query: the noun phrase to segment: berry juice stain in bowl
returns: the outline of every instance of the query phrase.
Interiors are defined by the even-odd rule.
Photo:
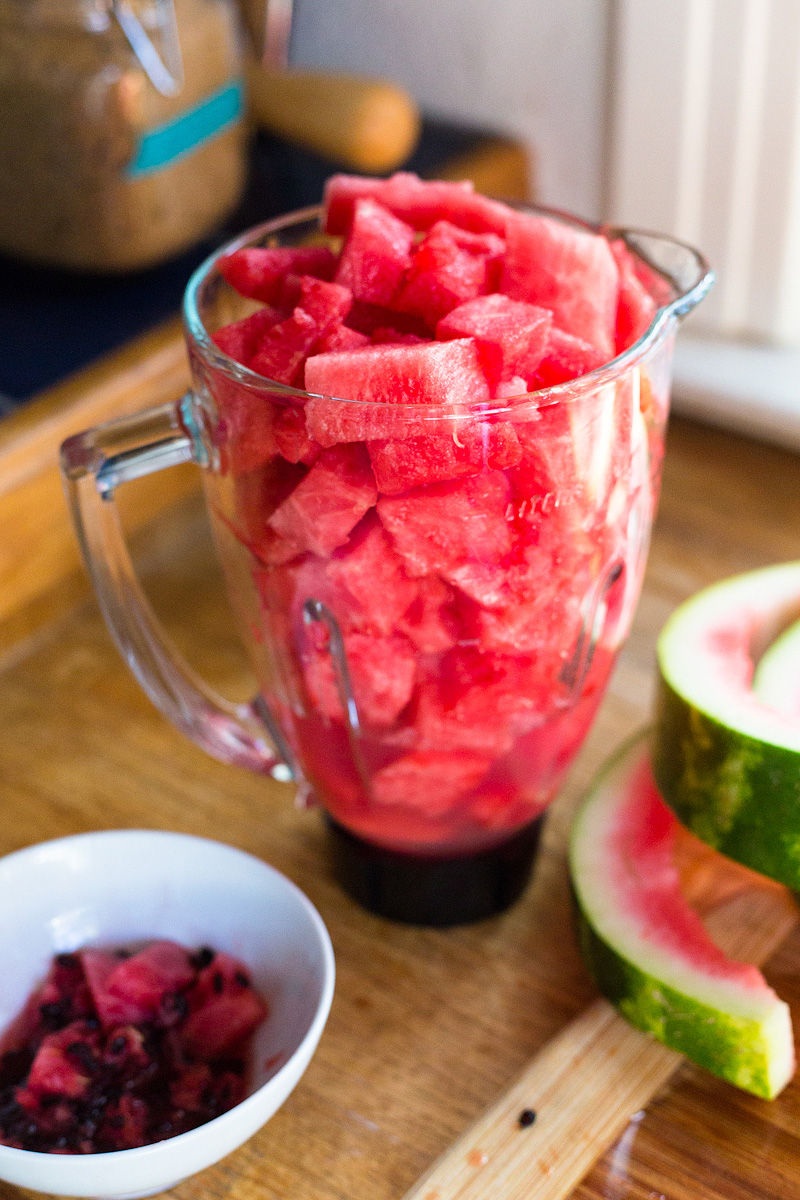
[[[138,949],[89,949],[55,955],[44,981],[33,991],[22,1011],[0,1037],[0,1143],[19,1149],[56,1154],[95,1154],[141,1147],[189,1131],[230,1110],[247,1096],[251,1043],[254,1032],[268,1014],[268,1006],[254,988],[247,968],[231,955],[204,946],[194,952],[164,938]]]

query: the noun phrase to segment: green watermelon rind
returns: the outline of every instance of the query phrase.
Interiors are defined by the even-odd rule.
[[[800,890],[800,722],[788,720],[747,698],[740,699],[718,687],[718,695],[692,638],[700,628],[709,627],[715,613],[726,613],[737,602],[757,606],[766,631],[781,623],[789,606],[800,606],[800,562],[748,573],[704,590],[676,610],[659,637],[658,654],[660,673],[653,752],[653,770],[661,795],[683,823],[700,839],[738,862],[792,887]]]
[[[623,746],[600,773],[575,817],[570,838],[569,859],[580,949],[599,990],[627,1021],[719,1077],[762,1098],[771,1099],[785,1086],[795,1067],[790,1010],[768,987],[750,988],[731,980],[715,979],[643,937],[630,913],[615,904],[611,887],[597,860],[602,844],[600,836],[605,811],[613,808],[617,782],[623,780],[630,762],[637,765],[648,744],[640,735]]]

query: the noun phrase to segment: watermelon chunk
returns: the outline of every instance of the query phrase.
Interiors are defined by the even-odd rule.
[[[551,309],[556,326],[596,347],[606,361],[613,356],[619,287],[619,271],[606,238],[567,225],[550,218],[511,213],[508,218],[506,231],[507,247],[500,290],[512,298]]]
[[[437,221],[415,251],[402,286],[396,296],[393,305],[397,310],[419,316],[432,330],[440,318],[464,302],[486,293],[489,289],[493,264],[498,264],[504,248],[502,240],[493,234],[481,235],[468,234],[446,221]]]
[[[337,443],[392,436],[401,437],[425,432],[425,417],[393,406],[432,405],[443,407],[462,407],[489,401],[488,386],[479,364],[474,342],[464,339],[445,343],[430,342],[418,345],[383,345],[356,351],[313,356],[306,362],[305,379],[307,390],[316,394],[306,404],[306,418],[308,431],[321,445],[329,447]],[[360,402],[346,405],[342,400]]]
[[[442,816],[479,783],[492,763],[489,757],[463,751],[439,751],[421,750],[405,755],[377,771],[372,778],[372,791],[377,803],[413,807],[433,818]]]
[[[198,973],[195,983],[187,994],[189,1013],[180,1035],[182,1044],[189,1054],[206,1061],[232,1051],[253,1033],[267,1015],[267,1006],[252,984],[249,974],[240,961],[223,952],[217,952],[210,963]]]
[[[85,1021],[77,1021],[70,1024],[56,1032],[45,1036],[36,1053],[27,1078],[24,1099],[26,1106],[34,1106],[44,1094],[72,1099],[81,1098],[87,1094],[91,1085],[93,1072],[100,1066],[100,1040],[97,1030]]]
[[[292,386],[302,386],[304,364],[321,331],[315,319],[302,308],[297,307],[291,316],[273,326],[262,338],[249,364],[252,370],[272,380]]]
[[[442,580],[432,575],[416,579],[417,595],[413,602],[397,622],[397,629],[406,635],[421,654],[439,654],[451,648],[458,639],[458,627],[452,611],[453,592]]]
[[[236,383],[219,373],[213,379],[213,394],[219,414],[219,421],[214,435],[225,468],[235,476],[255,471],[277,455],[278,448],[274,433],[274,406],[262,392],[248,385]]]
[[[390,306],[411,261],[411,251],[414,235],[413,229],[368,196],[356,201],[350,230],[339,260],[336,275],[336,282],[348,288],[357,300],[378,305]]]
[[[317,279],[310,275],[299,276],[300,296],[297,304],[313,318],[321,332],[325,332],[344,321],[352,306],[353,298],[349,289],[337,283]]]
[[[637,276],[634,258],[622,239],[616,239],[609,244],[618,267],[620,280],[620,285],[615,334],[615,350],[618,355],[639,339],[647,330],[652,322],[657,310],[656,302]]]
[[[475,193],[472,182],[422,181],[415,173],[399,172],[387,179],[374,179],[344,175],[333,175],[327,180],[324,191],[324,227],[327,232],[337,234],[346,233],[350,225],[356,201],[362,197],[371,197],[418,230],[426,230],[437,220],[446,219],[466,230],[503,234],[509,209],[504,205]]]
[[[289,463],[300,463],[310,466],[319,458],[323,448],[307,433],[304,409],[286,404],[276,415],[273,429],[275,440],[279,452]]]
[[[430,332],[421,318],[383,306],[355,300],[347,318],[347,325],[354,330],[366,335],[371,341],[377,331],[389,329],[398,334],[415,335],[421,341],[430,341]]]
[[[382,496],[377,503],[378,514],[412,576],[446,571],[470,560],[498,565],[511,548],[513,537],[505,514],[511,493],[507,480],[500,471],[467,477],[464,481],[428,485],[397,497]]]
[[[542,708],[542,697],[534,694],[530,684],[530,665],[527,659],[482,652],[472,647],[456,646],[443,656],[436,676],[422,682],[415,710],[415,724],[418,736],[418,749],[444,751],[467,750],[493,757],[505,753],[531,722],[535,722]]]
[[[320,337],[315,347],[315,353],[320,354],[333,351],[347,351],[357,349],[370,344],[369,336],[356,330],[345,324],[336,324]]]
[[[400,440],[386,439],[368,440],[367,445],[379,492],[385,495],[395,495],[420,485],[453,479],[487,470],[508,468],[519,462],[522,452],[513,426],[507,422],[453,422],[451,433],[443,432]]]
[[[240,295],[274,304],[279,296],[283,277],[288,273],[312,275],[328,280],[332,279],[336,268],[336,258],[328,247],[279,247],[275,248],[249,248],[238,250],[220,260],[218,269],[226,280]]]
[[[283,542],[267,523],[269,517],[305,476],[307,472],[303,466],[288,463],[280,456],[264,467],[238,476],[233,480],[233,518],[215,508],[215,513],[243,545],[262,562],[288,561],[295,553],[294,547]],[[284,545],[287,552],[282,558],[279,552],[279,544]]]
[[[342,612],[346,623],[387,635],[394,631],[403,615],[417,598],[419,591],[417,584],[406,575],[403,565],[383,527],[373,516],[364,522],[351,541],[331,558],[327,568],[327,577],[335,590],[342,589],[334,608],[335,613]]]
[[[548,388],[570,381],[598,368],[606,361],[606,356],[590,343],[552,326],[543,357],[530,380],[530,385],[535,388]]]
[[[152,944],[132,957],[121,959],[104,951],[88,949],[81,952],[80,957],[92,994],[97,1012],[105,1028],[120,1024],[137,1024],[148,1021],[166,1024],[172,1023],[174,1011],[164,997],[174,997],[194,979],[194,972],[188,952],[178,944],[167,940],[161,940]]]
[[[416,654],[413,646],[402,636],[379,637],[353,631],[342,636],[354,697],[360,719],[365,725],[380,728],[392,725],[411,699],[416,675]],[[324,716],[344,721],[344,712],[340,698],[336,675],[328,646],[320,648],[310,645],[303,655],[303,670],[312,705]]]
[[[323,452],[302,481],[269,518],[268,526],[295,549],[296,553],[308,551],[325,558],[345,542],[354,528],[377,499],[377,491],[366,451],[362,445],[341,445]]]
[[[454,338],[473,337],[479,348],[490,385],[493,389],[503,380],[519,377],[526,381],[533,377],[549,345],[552,322],[552,315],[549,310],[512,299],[500,293],[493,293],[462,304],[440,320],[436,328],[436,339],[447,340]]]
[[[249,366],[251,358],[258,348],[263,335],[281,320],[282,314],[276,309],[270,306],[266,306],[250,316],[239,321],[231,323],[217,330],[212,336],[214,343],[226,354],[243,365]]]

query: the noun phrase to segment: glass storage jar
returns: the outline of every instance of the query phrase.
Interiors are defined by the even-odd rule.
[[[236,203],[244,180],[244,139],[240,33],[232,0],[0,0],[0,250],[37,263],[94,271],[123,271],[149,266],[189,246],[210,231]]]

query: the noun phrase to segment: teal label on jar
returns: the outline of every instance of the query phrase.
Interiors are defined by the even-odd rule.
[[[133,157],[125,172],[129,178],[139,178],[162,169],[193,151],[237,122],[244,111],[244,86],[240,79],[216,91],[195,106],[169,121],[150,130],[141,137]]]

